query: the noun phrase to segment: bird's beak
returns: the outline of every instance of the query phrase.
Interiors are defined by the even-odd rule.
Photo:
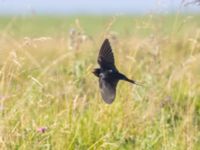
[[[92,72],[95,76],[99,77],[99,73],[98,69],[94,69]]]
[[[96,70],[94,70],[96,69],[92,70],[92,72],[96,77],[97,75]]]

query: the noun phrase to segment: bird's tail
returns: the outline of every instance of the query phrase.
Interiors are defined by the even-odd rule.
[[[125,78],[126,81],[131,83],[134,84],[141,86],[143,86],[143,84],[134,80],[132,80],[127,78],[126,80]]]

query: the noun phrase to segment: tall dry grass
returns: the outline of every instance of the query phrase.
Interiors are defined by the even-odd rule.
[[[31,24],[26,24],[30,19],[25,18],[20,25],[19,18],[6,22],[0,33],[0,113],[0,149],[124,149],[186,149],[197,150],[200,146],[200,81],[200,60],[200,34],[199,21],[194,18],[183,16],[164,16],[150,15],[145,17],[106,18],[102,22],[101,18],[96,18],[98,24],[92,27],[93,19],[81,18],[70,25],[61,24],[58,27],[54,21],[59,21],[52,17],[52,23],[40,27],[48,31],[47,35],[35,27],[42,22],[40,18],[33,18],[35,22]],[[131,78],[144,82],[144,87],[134,86],[120,81],[117,91],[117,97],[112,105],[108,105],[103,102],[99,93],[98,80],[92,75],[91,71],[97,64],[96,59],[100,45],[105,37],[109,38],[112,44],[118,69],[125,73]],[[21,35],[22,26],[25,32]],[[60,22],[66,22],[61,17]]]

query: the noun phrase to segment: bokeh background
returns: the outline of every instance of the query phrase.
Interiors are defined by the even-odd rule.
[[[191,5],[187,7],[183,7],[183,5],[194,2],[195,3],[195,0],[175,0],[177,1],[171,0],[150,0],[146,1],[144,0],[136,1],[126,0],[122,1],[108,0],[110,1],[102,0],[93,1],[87,0],[63,0],[53,1],[43,0],[42,2],[39,0],[17,0],[13,1],[9,0],[0,0],[0,14],[21,15],[30,15],[33,13],[39,14],[60,15],[85,14],[83,15],[108,15],[113,14],[111,15],[138,14],[144,14],[152,12],[163,13],[170,13],[175,12],[180,9],[183,12],[190,12],[197,13],[200,11],[198,5]]]
[[[200,0],[142,0],[138,1],[130,0],[72,0],[0,0],[0,149],[5,150],[15,149],[24,150],[52,149],[91,150],[107,149],[116,150],[130,150],[134,149],[143,150],[159,150],[163,149],[172,150],[199,150],[200,144],[200,48]],[[109,39],[113,49],[117,68],[131,79],[141,82],[143,86],[132,85],[125,82],[119,82],[115,101],[110,106],[102,100],[99,89],[98,80],[92,73],[93,68],[97,67],[97,56],[101,45],[105,38]]]

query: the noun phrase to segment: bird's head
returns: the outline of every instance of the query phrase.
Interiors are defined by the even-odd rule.
[[[100,69],[99,68],[95,68],[92,72],[95,76],[99,77],[100,71]]]

